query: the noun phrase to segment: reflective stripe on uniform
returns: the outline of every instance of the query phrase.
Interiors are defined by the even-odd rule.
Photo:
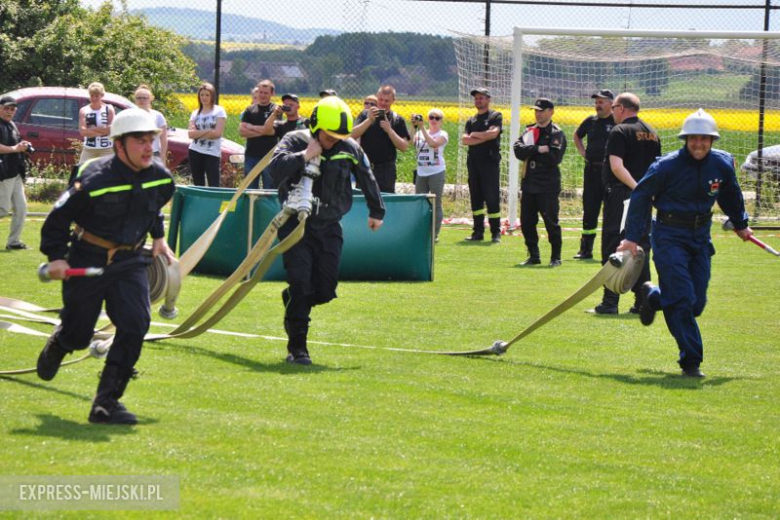
[[[341,159],[347,159],[351,161],[357,166],[358,162],[357,158],[350,154],[346,153],[339,153],[329,158],[323,157],[324,160],[329,160],[331,161]]]
[[[593,229],[589,230],[587,229],[583,229],[581,234],[584,235],[593,235],[597,234],[597,229]]]
[[[173,183],[173,179],[169,178],[163,178],[165,179],[161,179],[144,183],[141,185],[143,189],[147,189],[165,184]]]
[[[97,160],[99,158],[94,158],[88,160],[82,164],[79,168],[77,172],[76,178],[80,177],[82,174],[85,168],[91,163]]]
[[[487,214],[488,218],[500,218],[501,214],[502,213],[498,212],[496,213],[489,213]]]
[[[96,190],[89,193],[90,197],[96,197],[101,196],[107,193],[112,193],[132,190],[132,185],[119,185]],[[159,179],[141,184],[142,189],[147,189],[166,184],[172,183],[173,179]]]
[[[96,190],[89,193],[90,197],[98,197],[110,192],[112,193],[115,192],[128,191],[132,190],[132,185],[119,185]]]
[[[477,210],[473,211],[473,215],[477,216],[480,215],[484,215],[486,214],[486,210],[484,208]]]

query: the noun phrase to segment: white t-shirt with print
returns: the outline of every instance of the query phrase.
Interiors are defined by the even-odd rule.
[[[417,158],[417,175],[423,177],[440,173],[446,170],[444,154],[444,149],[448,141],[448,134],[443,129],[436,133],[429,133],[430,137],[435,140],[439,137],[444,137],[444,142],[439,148],[433,148],[429,146],[421,132],[415,133],[415,146],[418,151]]]
[[[190,122],[194,122],[195,130],[215,129],[219,118],[227,119],[227,115],[223,107],[215,105],[211,111],[198,114],[198,110],[193,110],[190,118]],[[192,141],[189,147],[190,149],[203,154],[219,157],[221,156],[221,147],[222,137],[215,139],[197,139]]]

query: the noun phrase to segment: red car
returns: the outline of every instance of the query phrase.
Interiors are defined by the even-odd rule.
[[[17,98],[18,108],[13,118],[23,139],[31,142],[36,151],[30,158],[41,166],[49,164],[71,166],[78,160],[72,141],[81,141],[79,134],[79,109],[89,103],[89,95],[86,89],[59,87],[35,87],[21,89],[6,93]],[[188,149],[190,142],[186,129],[168,127],[168,168],[188,175]],[[245,148],[238,143],[222,138],[222,168],[243,163]],[[117,113],[126,108],[136,106],[125,97],[106,92],[102,102],[112,105]]]

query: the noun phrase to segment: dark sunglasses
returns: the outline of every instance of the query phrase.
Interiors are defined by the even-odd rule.
[[[376,107],[377,105],[376,103],[370,102],[364,102],[364,106]]]
[[[429,120],[442,120],[442,117],[438,116],[430,115],[432,116],[428,116]]]

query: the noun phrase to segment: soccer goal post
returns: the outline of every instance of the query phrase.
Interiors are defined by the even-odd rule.
[[[511,224],[517,221],[520,165],[513,155],[512,146],[524,127],[535,122],[531,106],[536,97],[548,97],[555,103],[554,123],[564,129],[569,145],[562,164],[561,216],[581,217],[581,193],[584,162],[573,143],[573,134],[585,118],[595,114],[591,95],[601,89],[638,94],[641,101],[640,116],[654,126],[661,137],[663,154],[682,146],[677,136],[685,117],[700,107],[711,112],[718,122],[722,137],[715,146],[733,154],[752,217],[777,218],[780,214],[780,32],[670,31],[516,27],[512,37],[459,36],[455,40],[460,79],[461,107],[468,108],[468,91],[478,85],[494,89],[493,108],[504,113],[505,135],[502,140],[502,190],[505,213]]]

